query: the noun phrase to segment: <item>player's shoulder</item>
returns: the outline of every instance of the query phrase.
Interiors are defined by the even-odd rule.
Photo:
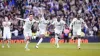
[[[45,19],[43,17],[38,20],[40,21],[44,21]]]
[[[29,18],[25,18],[27,19],[23,19],[25,20],[29,20]]]
[[[7,22],[11,24],[11,22],[9,21]]]
[[[73,18],[73,21],[76,21],[77,19],[78,18]]]
[[[61,20],[61,22],[66,22],[63,20]]]
[[[52,21],[55,23],[57,23],[57,20]]]
[[[52,23],[53,24],[57,24],[57,20],[53,20]]]
[[[64,20],[60,20],[62,21],[60,22],[65,24],[65,21]]]
[[[22,19],[25,21],[29,21],[29,18],[25,18],[27,19]]]
[[[80,18],[81,21],[84,21],[84,19]]]
[[[31,21],[36,22],[38,22],[34,19]]]
[[[76,16],[75,18],[72,19],[77,20]]]

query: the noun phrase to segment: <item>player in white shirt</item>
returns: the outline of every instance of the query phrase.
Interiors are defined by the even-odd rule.
[[[33,15],[31,13],[27,19],[25,19],[17,18],[17,19],[25,21],[25,23],[23,27],[24,29],[24,31],[23,31],[26,43],[25,48],[27,50],[31,50],[28,48],[29,40],[30,40],[32,36],[32,32],[31,28],[35,21],[33,18]]]
[[[58,49],[59,47],[59,38],[61,38],[61,35],[64,29],[65,23],[63,20],[62,21],[60,17],[58,17],[57,20],[56,20],[51,24],[54,25],[55,29],[54,27],[55,35],[55,43],[57,47]]]
[[[3,37],[2,48],[4,48],[4,43],[7,38],[8,41],[8,45],[7,43],[8,48],[10,48],[10,44],[9,46],[11,38],[11,33],[10,28],[11,22],[7,19],[9,18],[5,16],[5,21],[2,23],[3,27]]]
[[[40,37],[40,39],[36,45],[35,47],[38,48],[39,44],[42,42],[44,37],[45,37],[45,33],[47,32],[47,26],[49,22],[50,21],[46,18],[44,18],[44,14],[42,9],[41,14],[41,16],[39,18],[40,22],[39,20],[39,25],[38,26],[39,30],[36,35],[39,37]]]
[[[73,19],[71,23],[70,24],[70,29],[74,30],[73,31],[73,33],[72,40],[74,37],[78,37],[78,47],[80,50],[80,44],[81,40],[80,36],[81,37],[82,26],[86,26],[84,27],[88,28],[86,24],[82,18],[81,19],[80,15],[77,15],[77,17]]]

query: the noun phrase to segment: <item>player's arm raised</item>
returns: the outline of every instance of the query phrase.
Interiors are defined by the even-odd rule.
[[[66,25],[67,25],[65,21],[62,21],[63,26],[63,30],[64,30]]]
[[[16,19],[23,21],[27,21],[24,19],[16,17]]]
[[[70,29],[72,29],[72,26],[76,19],[75,17],[71,22],[69,26]]]
[[[55,29],[55,27],[56,21],[52,21],[54,22],[50,23],[50,26],[53,25]]]
[[[88,28],[88,27],[84,20],[82,19],[81,19],[83,23],[86,28],[87,30]]]
[[[42,7],[40,10],[40,13],[42,17],[43,20],[44,18],[44,9]]]

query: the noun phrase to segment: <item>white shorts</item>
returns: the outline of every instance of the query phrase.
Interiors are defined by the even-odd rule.
[[[32,31],[24,31],[24,35],[25,39],[31,39],[32,35]]]
[[[11,39],[11,32],[3,32],[3,39]]]
[[[80,29],[78,30],[73,30],[73,36],[77,36],[77,35],[81,36],[81,30]]]
[[[55,38],[56,36],[61,38],[62,36],[62,30],[55,30]]]
[[[39,30],[40,34],[44,34],[45,36],[46,30],[40,30],[40,32]]]
[[[41,30],[36,32],[36,36],[45,35],[46,31],[47,30]]]
[[[62,30],[56,30],[55,28],[55,34],[62,34]]]

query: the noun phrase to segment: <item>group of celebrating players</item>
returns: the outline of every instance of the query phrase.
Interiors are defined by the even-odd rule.
[[[38,42],[35,47],[36,48],[40,48],[38,47],[43,40],[43,39],[45,36],[45,32],[47,32],[47,27],[49,23],[49,26],[52,25],[54,26],[55,38],[55,44],[57,47],[58,49],[59,47],[59,41],[58,43],[60,36],[61,38],[61,35],[63,31],[65,28],[66,24],[64,20],[62,20],[64,19],[59,16],[55,18],[53,22],[50,22],[50,19],[46,18],[44,18],[44,11],[42,10],[40,10],[40,13],[39,20],[35,20],[33,16],[33,14],[29,14],[28,18],[24,19],[16,17],[16,19],[20,20],[25,21],[23,28],[24,29],[23,32],[26,44],[25,46],[25,50],[30,50],[28,47],[29,42],[30,44],[30,39],[32,39],[32,37],[35,39],[38,37],[40,38]],[[87,28],[88,28],[86,24],[82,18],[81,19],[80,15],[78,15],[74,18],[73,19],[70,24],[69,29],[70,30],[72,30],[73,34],[72,39],[75,37],[79,38],[78,39],[78,48],[80,49],[81,35],[81,30],[83,25]],[[9,18],[5,17],[5,20],[2,25],[3,25],[4,30],[3,31],[3,37],[2,48],[4,48],[4,43],[7,38],[8,40],[8,44],[7,45],[9,49],[10,47],[11,33],[10,28],[11,22],[7,19]],[[37,23],[38,25],[38,31],[37,31],[35,36],[32,36],[32,31],[31,28],[34,23]]]

